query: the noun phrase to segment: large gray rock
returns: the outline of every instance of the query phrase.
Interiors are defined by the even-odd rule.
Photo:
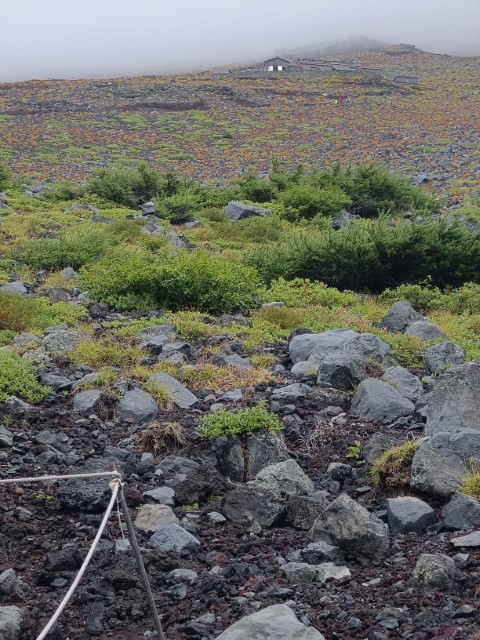
[[[285,493],[289,495],[312,495],[315,490],[313,483],[293,459],[290,459],[271,465],[265,468],[258,473],[255,480],[255,485],[279,493]]]
[[[19,281],[11,282],[4,285],[0,286],[0,291],[5,292],[15,293],[23,295],[28,293],[27,288],[23,284],[23,283]]]
[[[247,438],[247,478],[254,478],[261,470],[273,464],[287,460],[289,458],[284,438],[280,433],[264,431],[261,430]]]
[[[386,369],[384,374],[381,379],[395,388],[400,394],[402,396],[412,402],[415,402],[423,392],[423,386],[419,378],[400,366],[393,366]]]
[[[73,405],[74,411],[81,413],[85,413],[97,411],[100,406],[102,398],[102,393],[99,389],[94,389],[78,393],[74,397],[74,401]]]
[[[466,472],[472,468],[472,464],[476,465],[480,464],[480,431],[466,430],[454,434],[443,432],[437,433],[421,444],[413,458],[411,472],[411,486],[413,490],[436,497],[443,498],[448,497],[458,489]]]
[[[428,321],[424,320],[420,320],[415,322],[414,322],[407,327],[405,331],[406,334],[413,335],[419,337],[421,341],[426,342],[440,337],[443,338],[448,338],[447,334],[441,330],[438,326]]]
[[[238,201],[230,201],[227,206],[225,213],[227,218],[233,221],[237,221],[256,216],[263,216],[270,213],[268,209],[261,207],[248,204]]]
[[[476,548],[480,547],[480,531],[476,531],[474,532],[457,538],[451,539],[451,543],[457,548]]]
[[[402,440],[390,435],[384,434],[376,431],[362,447],[362,454],[365,461],[370,464],[379,457],[383,453],[389,449],[403,444]]]
[[[59,485],[59,490],[57,495],[62,506],[69,509],[76,509],[80,511],[93,512],[103,511],[107,506],[111,496],[111,490],[109,486],[110,477],[100,477],[99,478],[77,479],[62,481]],[[108,471],[107,462],[103,459],[96,460],[92,459],[83,467],[69,469],[69,473],[92,473]]]
[[[30,349],[35,348],[41,345],[41,339],[37,335],[30,333],[22,333],[17,335],[12,339],[12,344],[22,349],[26,349],[26,348]]]
[[[281,566],[286,578],[290,584],[312,584],[316,578],[316,567],[307,563],[297,562],[289,562]]]
[[[165,372],[159,372],[150,377],[149,382],[165,389],[169,394],[173,403],[180,408],[187,409],[198,403],[198,398],[176,379]]]
[[[359,417],[361,419],[373,422],[380,422],[386,420],[393,421],[402,416],[411,415],[414,411],[415,407],[410,401],[405,398],[393,387],[384,381],[373,378],[368,378],[360,383],[352,401],[351,410],[352,415]]]
[[[460,493],[455,493],[451,500],[444,508],[442,514],[443,525],[446,529],[457,530],[468,529],[480,527],[480,502],[471,496]]]
[[[293,337],[289,344],[289,353],[293,364],[304,361],[310,361],[314,364],[321,361],[332,351],[336,350],[346,341],[359,335],[355,331],[348,329],[336,329],[318,334],[302,334]]]
[[[375,560],[380,559],[387,554],[389,547],[387,528],[385,524],[371,513],[364,507],[353,500],[347,494],[342,494],[326,508],[324,512],[318,516],[311,530],[311,537],[314,542],[323,541],[329,544],[338,546],[347,556],[360,559]]]
[[[298,621],[293,611],[285,605],[279,604],[270,606],[255,613],[245,617],[234,624],[218,636],[216,640],[325,640],[324,636],[312,627],[307,627]]]
[[[393,332],[400,332],[405,330],[407,326],[415,322],[427,320],[426,318],[416,311],[408,301],[402,300],[403,301],[396,302],[382,319],[379,324],[382,327]]]
[[[427,349],[424,354],[424,361],[425,367],[429,373],[441,373],[451,366],[464,364],[465,358],[465,352],[460,346],[454,343],[447,341],[432,346]]]
[[[4,596],[8,598],[23,599],[26,597],[29,591],[29,587],[18,578],[14,569],[10,568],[0,573],[0,597]]]
[[[338,389],[347,391],[356,387],[361,381],[367,377],[366,367],[366,363],[365,359],[358,355],[343,353],[339,351],[330,354],[318,365],[317,378],[317,384],[328,384]]]
[[[456,566],[454,560],[448,556],[443,554],[422,554],[419,558],[414,569],[412,576],[414,581],[421,584],[443,590],[448,589],[453,582],[455,576]]]
[[[49,333],[43,338],[42,343],[47,352],[56,358],[61,357],[67,354],[76,347],[79,343],[92,340],[92,336],[80,330],[65,328],[60,328]]]
[[[13,442],[13,433],[4,427],[5,426],[0,425],[0,448],[8,448],[12,446]]]
[[[220,366],[231,367],[235,369],[243,369],[247,370],[253,368],[253,364],[244,358],[237,354],[226,355],[224,354],[217,354],[214,359],[214,364]]]
[[[245,518],[262,526],[270,527],[273,526],[283,518],[286,512],[286,501],[284,498],[270,490],[259,487],[251,486],[242,486],[226,493],[222,501],[222,506],[223,514],[232,521],[241,521]]]
[[[453,434],[466,429],[470,429],[480,431],[480,361],[453,367],[444,373],[440,379],[436,381],[429,403],[427,411],[427,420],[425,430],[425,435],[433,435],[439,432],[449,432]]]
[[[22,636],[22,632],[25,621],[23,613],[17,606],[6,606],[4,607],[0,607],[0,636],[1,640],[21,640]]]
[[[158,412],[158,407],[153,397],[148,393],[140,389],[133,389],[125,393],[118,403],[116,411],[117,416],[120,420],[127,419],[132,421],[133,423],[138,424],[144,421],[154,418]]]
[[[175,515],[173,511],[169,506],[162,504],[145,504],[140,509],[135,520],[135,525],[138,529],[148,533],[149,532],[154,532],[167,525],[172,524],[179,524],[179,520]]]
[[[167,552],[175,552],[179,553],[195,551],[200,545],[200,541],[190,533],[178,525],[173,523],[162,527],[151,536],[149,540],[149,545],[155,549]]]
[[[311,394],[312,390],[308,385],[301,383],[293,383],[288,385],[274,389],[272,396],[272,400],[275,400],[281,403],[285,403],[289,404],[294,403],[303,398],[307,397]]]
[[[299,529],[307,531],[311,529],[317,517],[326,509],[329,504],[329,500],[323,495],[315,494],[311,496],[290,495],[288,500],[286,521],[292,526]]]
[[[161,333],[157,335],[152,335],[148,337],[140,343],[139,347],[147,351],[153,355],[159,355],[162,351],[163,347],[168,343],[170,339],[168,335],[164,333]]]
[[[409,496],[393,498],[387,500],[387,510],[389,526],[393,534],[423,533],[429,527],[437,524],[439,519],[434,510],[425,502],[417,498]]]

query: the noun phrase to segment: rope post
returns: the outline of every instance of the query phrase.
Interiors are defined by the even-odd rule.
[[[153,595],[138,544],[136,536],[130,516],[122,487],[119,492],[121,506],[129,536],[136,559],[137,564],[144,586],[148,598],[149,604],[157,633],[160,640],[165,640],[165,639],[159,615],[156,606]]]

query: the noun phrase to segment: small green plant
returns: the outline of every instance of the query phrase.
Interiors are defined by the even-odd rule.
[[[470,462],[470,468],[465,474],[458,489],[458,492],[472,497],[480,501],[480,464],[473,459]]]
[[[161,409],[168,410],[172,408],[173,406],[172,394],[169,390],[162,386],[157,384],[153,381],[147,381],[144,386],[146,390],[151,394]]]
[[[410,481],[411,465],[412,459],[421,444],[417,441],[409,441],[401,445],[390,448],[378,457],[372,464],[369,473],[377,486],[386,488],[388,490],[397,490],[409,485]]]
[[[242,409],[235,412],[222,409],[216,411],[210,415],[204,416],[200,421],[199,432],[206,437],[216,438],[223,436],[235,436],[245,434],[250,434],[257,430],[261,430],[274,431],[282,429],[282,424],[277,416],[266,411],[263,403],[254,407]]]
[[[198,511],[199,509],[199,504],[197,503],[193,503],[191,504],[183,505],[183,509],[186,511]]]
[[[362,460],[361,451],[361,440],[356,440],[353,444],[346,447],[346,458],[355,460],[356,464],[360,465],[364,464],[364,460]]]
[[[51,389],[41,386],[36,377],[31,363],[6,348],[0,351],[0,403],[5,401],[11,395],[19,396],[23,399],[34,404],[42,401]]]
[[[35,498],[40,501],[50,502],[53,501],[53,496],[48,494],[42,493],[44,492],[38,492],[40,493],[36,494]]]

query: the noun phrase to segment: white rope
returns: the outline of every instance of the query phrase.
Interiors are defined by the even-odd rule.
[[[49,475],[34,477],[0,479],[0,484],[21,484],[53,480],[63,480],[87,478],[104,477],[120,478],[121,477],[118,471],[110,471],[108,472],[85,473],[66,475]]]
[[[51,619],[44,629],[37,638],[37,640],[44,640],[56,622],[66,606],[83,576],[92,557],[107,523],[110,515],[116,502],[118,493],[122,485],[118,478],[109,483],[112,490],[112,496],[101,524],[90,549],[73,583]],[[114,475],[111,471],[109,475]]]

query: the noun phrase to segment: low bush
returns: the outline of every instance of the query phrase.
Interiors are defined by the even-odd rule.
[[[480,501],[480,465],[473,460],[470,463],[470,469],[466,471],[464,476],[458,489],[458,492],[468,495]]]
[[[0,163],[0,191],[2,191],[7,188],[11,186],[12,181],[12,177],[10,172],[7,168],[3,163]]]
[[[242,409],[235,412],[229,411],[225,409],[221,409],[201,418],[198,431],[206,437],[210,437],[215,438],[225,436],[235,436],[245,434],[250,434],[257,430],[277,431],[283,428],[278,417],[274,414],[269,414],[261,404],[255,407]]]
[[[189,252],[181,251],[173,255],[168,254],[155,258],[150,254],[139,250],[124,254],[118,259],[113,254],[93,265],[88,266],[81,270],[81,279],[85,287],[94,299],[105,302],[118,309],[135,309],[144,310],[154,308],[177,309],[195,309],[206,312],[224,312],[238,309],[246,311],[255,307],[255,294],[261,283],[255,271],[251,268],[202,251]]]
[[[200,208],[200,204],[198,194],[186,192],[180,194],[176,194],[166,197],[157,197],[154,201],[157,216],[168,221],[172,224],[179,224],[189,221]]]
[[[362,221],[337,231],[330,230],[319,235],[292,235],[287,242],[274,245],[266,245],[252,251],[245,259],[246,263],[255,267],[267,284],[277,279],[307,278],[311,280],[320,280],[328,285],[341,289],[366,290],[377,292],[403,283],[423,281],[430,276],[433,287],[459,286],[466,282],[480,283],[480,234],[471,232],[459,224],[450,224],[427,219],[422,225],[404,225],[392,226],[387,218],[373,221]]]
[[[51,390],[48,388],[41,386],[36,377],[31,363],[7,349],[0,349],[0,403],[5,402],[8,397],[12,395],[18,396],[26,401],[34,404],[42,401]]]
[[[285,208],[284,217],[291,221],[297,221],[301,219],[312,219],[317,216],[333,216],[338,214],[344,207],[348,206],[351,202],[350,198],[338,187],[332,186],[321,188],[309,183],[301,183],[292,185],[279,196]]]
[[[85,341],[77,345],[73,350],[68,353],[68,359],[78,366],[88,366],[97,369],[104,367],[125,367],[137,365],[142,357],[142,352],[137,348],[111,341]]]
[[[307,279],[297,278],[287,282],[284,278],[280,278],[271,282],[270,286],[264,295],[264,301],[271,302],[277,301],[282,302],[288,307],[302,308],[314,305],[318,305],[330,308],[338,306],[348,306],[358,302],[358,295],[349,291],[340,291],[321,282],[313,282]]]
[[[0,330],[5,330],[18,332],[35,329],[42,329],[49,325],[62,322],[73,323],[86,315],[86,310],[82,307],[62,302],[52,304],[45,298],[26,298],[18,293],[0,291]]]

